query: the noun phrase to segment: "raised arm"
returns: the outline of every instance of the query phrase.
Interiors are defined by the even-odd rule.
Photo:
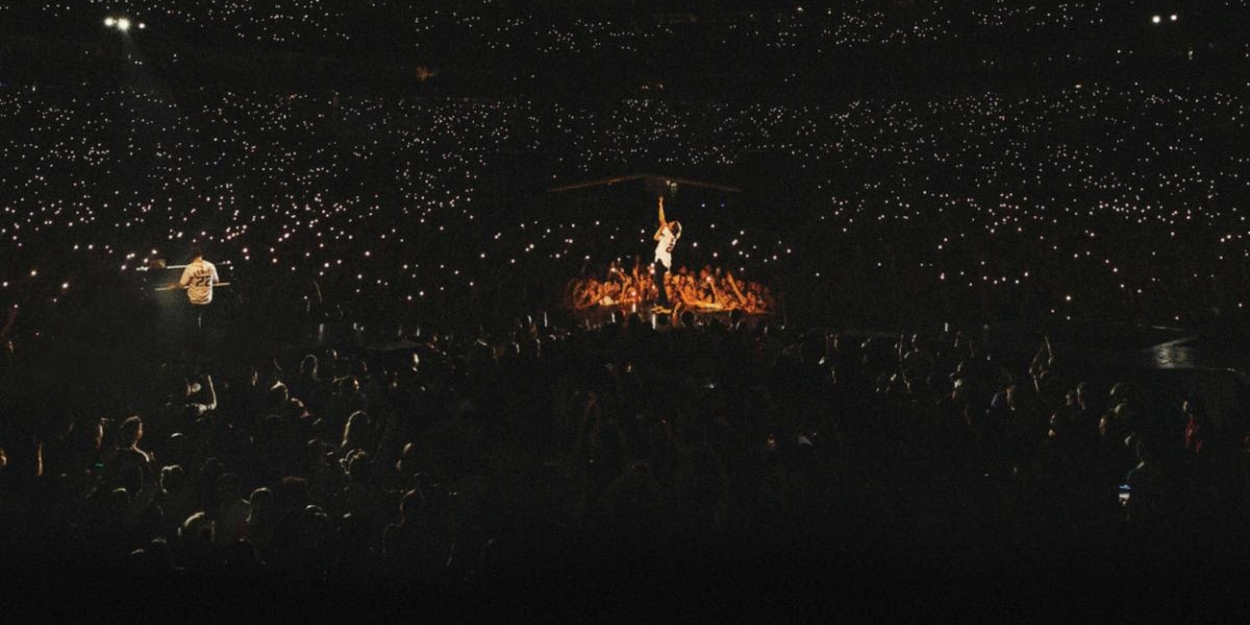
[[[209,395],[208,410],[216,410],[218,402],[214,386],[212,376],[206,373],[205,378],[206,386]]]
[[[19,309],[17,305],[13,305],[10,309],[5,324],[0,329],[0,341],[7,339],[12,334],[17,318]]]
[[[664,209],[664,202],[662,194],[658,199],[658,214],[659,226],[653,237],[653,240],[659,241],[664,230],[667,226],[667,222],[665,218]]]
[[[739,305],[743,305],[746,303],[746,299],[736,281],[730,272],[726,272],[725,277],[733,292],[739,302]]]

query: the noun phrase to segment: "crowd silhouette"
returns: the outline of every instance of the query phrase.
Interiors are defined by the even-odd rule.
[[[219,589],[260,600],[259,588],[343,588],[345,603],[379,592],[405,593],[399,602],[476,606],[487,597],[543,598],[564,609],[602,608],[602,583],[647,601],[685,591],[715,595],[719,603],[784,571],[831,571],[794,581],[779,593],[820,592],[875,615],[902,585],[848,597],[864,585],[958,569],[981,591],[1025,584],[1020,597],[1122,581],[1102,615],[1113,616],[1150,581],[1133,563],[1166,562],[1194,577],[1172,609],[1203,617],[1241,600],[1223,571],[1240,563],[1250,508],[1250,436],[1239,422],[1211,420],[1197,395],[1180,404],[1158,404],[1130,382],[1102,389],[1073,376],[1046,341],[1032,359],[993,355],[963,333],[884,337],[785,329],[735,312],[723,320],[687,312],[671,325],[664,316],[655,329],[639,315],[589,329],[520,320],[504,335],[433,335],[399,352],[325,350],[251,363],[224,358],[202,369],[164,368],[129,411],[41,414],[42,427],[21,438],[7,437],[0,477],[0,524],[6,553],[24,554],[11,573],[125,571],[128,583]],[[936,601],[965,582],[930,578],[906,601]],[[1029,603],[1006,605],[1027,615]]]

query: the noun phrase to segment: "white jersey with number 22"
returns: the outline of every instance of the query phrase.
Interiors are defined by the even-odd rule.
[[[219,281],[216,267],[210,262],[202,260],[189,264],[184,270],[179,283],[186,288],[190,303],[196,305],[206,305],[212,302],[213,285]]]

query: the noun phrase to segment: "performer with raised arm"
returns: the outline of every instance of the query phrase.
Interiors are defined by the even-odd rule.
[[[658,214],[659,226],[653,238],[657,242],[654,258],[654,279],[658,294],[658,304],[655,311],[667,314],[672,312],[670,302],[665,285],[665,273],[672,270],[672,252],[678,239],[681,235],[681,223],[675,220],[670,222],[665,219],[664,208],[664,199],[662,195],[658,198]]]

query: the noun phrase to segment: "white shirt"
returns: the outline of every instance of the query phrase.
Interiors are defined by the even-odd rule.
[[[202,260],[188,264],[184,271],[179,282],[181,286],[186,287],[188,298],[192,305],[206,305],[212,302],[213,285],[219,281],[217,271],[213,263]]]
[[[672,258],[671,254],[676,242],[680,238],[680,234],[674,234],[671,228],[666,225],[661,232],[659,240],[655,249],[655,262],[661,262],[668,269],[672,269]]]

